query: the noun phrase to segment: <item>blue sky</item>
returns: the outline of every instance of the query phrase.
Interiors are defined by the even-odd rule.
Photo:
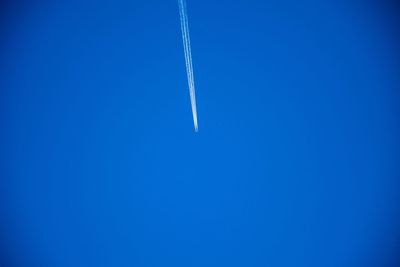
[[[199,134],[194,132],[186,77],[177,1],[116,1],[42,3],[10,8],[1,28],[4,41],[1,46],[0,150],[1,192],[0,252],[5,266],[279,266],[396,266],[399,241],[399,166],[399,108],[398,45],[388,13],[371,5],[338,1],[187,1],[190,27],[199,120]]]

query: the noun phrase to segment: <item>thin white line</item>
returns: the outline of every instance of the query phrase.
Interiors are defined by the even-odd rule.
[[[179,4],[180,18],[182,34],[184,48],[185,60],[187,75],[189,89],[190,95],[191,104],[193,119],[195,131],[197,132],[198,130],[197,109],[196,104],[195,90],[194,77],[191,50],[190,36],[189,33],[188,18],[186,8],[186,4],[185,0],[179,0]]]

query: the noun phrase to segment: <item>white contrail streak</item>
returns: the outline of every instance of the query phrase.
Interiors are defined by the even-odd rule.
[[[186,67],[187,72],[187,76],[189,88],[191,104],[193,118],[194,126],[196,133],[198,130],[197,112],[196,103],[195,90],[194,79],[193,68],[191,50],[190,37],[189,32],[188,19],[185,0],[179,0],[179,4],[180,18],[182,34],[184,50]]]

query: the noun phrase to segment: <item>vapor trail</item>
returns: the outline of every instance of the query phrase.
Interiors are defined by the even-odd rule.
[[[189,32],[188,19],[185,0],[179,0],[179,4],[180,18],[182,34],[184,50],[185,59],[187,75],[188,82],[190,95],[191,105],[193,118],[194,126],[196,133],[198,130],[197,111],[196,104],[195,89],[194,80],[193,67],[191,51],[190,37]]]

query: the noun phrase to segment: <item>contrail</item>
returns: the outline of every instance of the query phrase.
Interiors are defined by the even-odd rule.
[[[182,34],[184,50],[186,67],[187,72],[187,76],[189,88],[191,104],[193,118],[194,126],[196,133],[198,130],[197,112],[196,103],[195,90],[194,79],[193,68],[191,50],[190,37],[189,32],[188,19],[185,0],[179,0],[179,4],[180,18]]]

